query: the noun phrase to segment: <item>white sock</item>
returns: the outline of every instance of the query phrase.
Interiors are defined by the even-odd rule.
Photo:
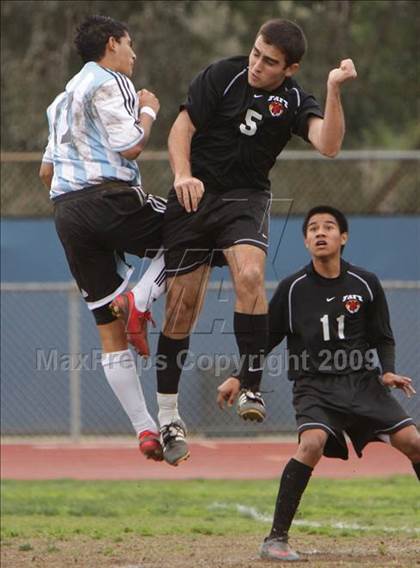
[[[158,431],[157,425],[148,412],[140,382],[137,373],[134,358],[131,351],[127,350],[102,354],[102,364],[107,379],[115,395],[116,395],[129,418],[137,435],[144,430]]]
[[[163,249],[160,249],[156,256],[152,260],[148,268],[140,280],[132,290],[134,297],[136,308],[140,311],[150,310],[152,303],[164,293],[166,288],[166,276]]]
[[[179,420],[180,418],[178,411],[178,394],[165,394],[157,393],[157,397],[158,405],[159,409],[158,416],[159,423],[161,427],[170,423],[176,420]]]

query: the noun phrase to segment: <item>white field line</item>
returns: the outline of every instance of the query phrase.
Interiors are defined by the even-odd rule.
[[[328,523],[323,523],[315,521],[299,520],[294,520],[292,524],[296,526],[314,528],[327,528],[364,531],[377,531],[393,533],[403,532],[411,534],[420,534],[420,527],[390,527],[368,526],[360,525],[357,523],[348,523],[340,521],[335,521]],[[252,519],[258,522],[267,523],[272,523],[272,517],[261,513],[255,508],[239,504],[231,505],[224,503],[215,502],[208,507],[212,510],[219,509],[234,509],[241,515]]]

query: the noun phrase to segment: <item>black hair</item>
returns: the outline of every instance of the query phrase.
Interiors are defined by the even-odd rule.
[[[313,215],[320,214],[324,213],[332,215],[335,219],[338,225],[341,234],[349,232],[347,219],[341,211],[331,206],[327,205],[320,205],[310,209],[306,215],[302,227],[303,234],[306,238],[307,229],[310,219]]]
[[[128,32],[127,25],[107,16],[93,15],[86,18],[77,28],[74,43],[78,52],[84,63],[91,61],[98,61],[104,56],[106,45],[111,36],[118,40]]]
[[[341,234],[349,232],[348,223],[347,219],[343,213],[339,210],[331,206],[327,205],[320,205],[310,209],[307,213],[303,222],[302,229],[304,237],[306,237],[307,229],[311,217],[317,214],[321,214],[325,213],[333,216],[337,223]],[[341,245],[341,253],[342,253],[346,245]]]
[[[265,42],[278,48],[285,55],[286,66],[289,66],[300,61],[306,51],[307,43],[304,33],[300,27],[295,23],[288,20],[278,19],[273,19],[264,23],[258,31],[257,36],[261,35]]]

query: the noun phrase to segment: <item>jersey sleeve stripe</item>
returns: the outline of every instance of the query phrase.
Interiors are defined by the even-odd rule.
[[[133,97],[126,81],[121,74],[116,73],[116,79],[118,84],[119,84],[121,91],[125,93],[126,98],[128,106],[128,110],[129,114],[136,118],[134,115],[134,104]]]
[[[301,280],[307,277],[307,276],[308,275],[304,274],[292,282],[292,283],[289,289],[288,299],[289,313],[289,326],[291,333],[293,333],[292,316],[292,294],[294,286]]]
[[[248,68],[245,68],[245,69],[238,73],[230,82],[225,89],[223,93],[223,96],[225,96],[228,92],[237,79],[246,72]]]
[[[292,90],[296,92],[297,102],[297,107],[299,108],[301,104],[301,101],[300,94],[297,88],[295,87],[293,87]]]
[[[112,75],[115,79],[122,95],[124,103],[125,109],[126,107],[127,113],[131,116],[133,116],[133,112],[130,109],[130,102],[129,97],[127,93],[123,87],[121,83],[120,78],[117,74],[112,71],[108,69],[104,69]]]
[[[126,89],[128,93],[130,103],[130,107],[132,111],[134,117],[135,103],[135,96],[131,88],[130,89],[130,84],[127,78],[123,75],[119,74],[119,76],[122,81],[123,85],[125,85]]]
[[[374,297],[371,289],[368,284],[366,280],[365,280],[361,277],[355,273],[350,271],[347,271],[347,273],[353,276],[358,279],[365,284],[366,288],[367,288],[370,295],[371,301],[373,301]]]

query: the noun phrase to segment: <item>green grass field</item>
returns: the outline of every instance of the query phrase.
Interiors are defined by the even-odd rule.
[[[263,537],[269,531],[278,485],[278,481],[214,481],[202,480],[173,482],[81,481],[60,480],[39,482],[4,481],[2,485],[2,565],[6,568],[63,568],[77,565],[83,568],[114,568],[118,567],[153,568],[249,568],[259,565],[258,550]],[[328,565],[353,568],[355,562],[367,567],[410,567],[415,564],[420,548],[418,483],[412,475],[384,479],[329,480],[316,478],[311,481],[291,533],[292,544],[305,556],[307,568],[324,568]]]
[[[212,535],[265,534],[269,528],[278,486],[278,481],[207,481],[202,480],[173,482],[155,481],[130,482],[80,481],[61,480],[40,482],[10,481],[2,482],[2,539],[39,537],[68,538],[78,535],[85,535],[95,539],[124,537],[128,532],[146,536],[199,534]],[[371,533],[376,534],[409,534],[420,537],[420,503],[417,483],[413,477],[399,476],[390,479],[312,480],[303,499],[293,531],[303,533],[341,536]]]

